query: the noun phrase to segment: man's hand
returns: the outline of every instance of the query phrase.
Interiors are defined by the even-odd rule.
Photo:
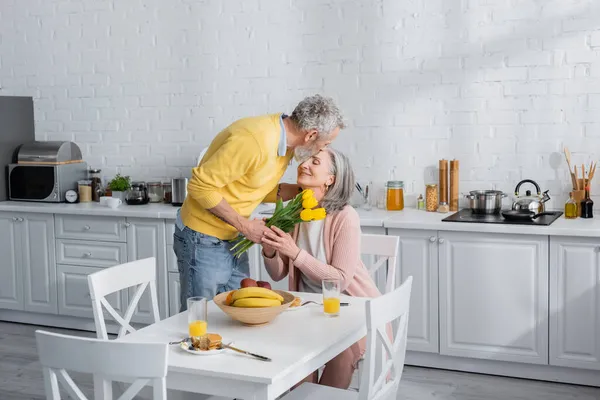
[[[255,243],[261,243],[265,233],[269,231],[265,224],[265,221],[261,219],[256,219],[252,220],[247,220],[242,223],[240,231],[247,239]]]

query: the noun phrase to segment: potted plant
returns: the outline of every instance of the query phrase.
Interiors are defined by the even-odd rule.
[[[125,192],[131,188],[131,181],[129,176],[123,176],[120,174],[118,174],[109,182],[108,187],[112,192],[112,197],[119,198],[123,203],[125,200]]]

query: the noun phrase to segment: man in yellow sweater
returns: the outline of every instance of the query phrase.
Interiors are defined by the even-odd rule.
[[[301,100],[289,117],[284,114],[275,114],[244,118],[236,121],[219,133],[213,140],[198,166],[192,170],[192,177],[188,185],[188,194],[177,218],[174,237],[174,249],[177,259],[180,277],[181,311],[187,310],[187,297],[200,296],[211,299],[218,293],[239,288],[241,280],[249,276],[249,266],[247,253],[236,259],[231,253],[232,241],[239,233],[256,243],[260,243],[267,228],[261,219],[249,220],[250,215],[261,202],[274,202],[278,196],[286,200],[293,198],[298,192],[297,185],[278,184],[293,156],[299,160],[310,157],[332,142],[344,126],[342,114],[332,99],[316,95]]]

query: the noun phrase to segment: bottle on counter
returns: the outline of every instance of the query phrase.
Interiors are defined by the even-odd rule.
[[[568,201],[565,204],[565,218],[568,219],[574,219],[578,217],[578,205],[576,201],[574,200],[573,196],[573,192],[570,192]]]
[[[581,218],[593,218],[593,208],[594,204],[590,197],[590,187],[586,185],[585,192],[585,198],[581,203]]]
[[[422,194],[420,194],[417,200],[417,209],[420,210],[425,210],[425,202]]]

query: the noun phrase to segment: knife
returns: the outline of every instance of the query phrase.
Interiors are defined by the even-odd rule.
[[[221,344],[222,349],[223,348],[227,348],[240,353],[252,356],[259,359],[263,361],[272,361],[270,358],[253,353],[243,350],[234,347],[226,344]]]

